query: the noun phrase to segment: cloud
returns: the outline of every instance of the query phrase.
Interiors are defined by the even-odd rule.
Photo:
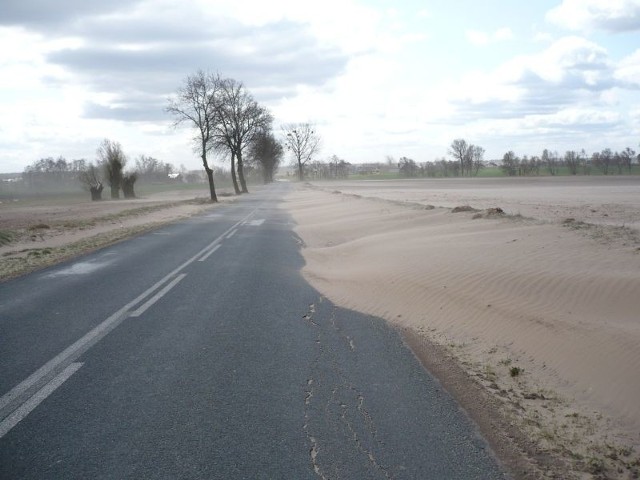
[[[615,66],[610,60],[605,49],[590,41],[579,37],[563,37],[538,54],[516,57],[489,73],[475,72],[468,75],[452,91],[452,101],[461,119],[471,120],[493,118],[497,119],[518,118],[529,115],[549,115],[571,105],[597,101],[599,95],[607,91],[620,83],[614,76]]]
[[[614,75],[616,79],[622,82],[630,88],[636,89],[640,88],[640,48],[630,55],[622,59],[618,64]]]
[[[513,38],[513,33],[511,29],[506,27],[497,30],[491,33],[487,33],[479,30],[468,30],[465,32],[466,36],[470,43],[480,46],[484,46],[493,43],[509,40]]]
[[[259,101],[273,100],[295,94],[299,85],[319,87],[344,72],[349,58],[336,47],[321,44],[305,23],[280,19],[258,25],[248,25],[234,19],[220,16],[215,12],[201,10],[196,3],[186,3],[178,8],[161,2],[151,11],[145,10],[145,4],[129,5],[126,10],[110,9],[97,10],[103,14],[88,13],[86,8],[63,8],[49,24],[37,23],[48,21],[46,15],[21,18],[27,14],[14,5],[11,18],[33,21],[29,29],[52,37],[54,46],[41,53],[42,61],[61,75],[47,75],[42,81],[52,86],[64,87],[75,84],[103,98],[86,103],[85,118],[100,118],[127,121],[158,120],[168,96],[176,90],[186,76],[199,69],[208,70],[243,81]],[[193,28],[193,18],[201,18],[200,28]]]
[[[640,2],[636,0],[563,0],[562,4],[552,9],[547,13],[546,18],[549,22],[571,30],[603,30],[613,32],[636,31],[640,30]]]
[[[80,18],[90,15],[98,15],[116,11],[125,6],[130,7],[138,2],[127,0],[66,0],[62,2],[57,2],[49,0],[2,0],[2,14],[0,18],[0,25],[10,26],[25,25],[47,30],[56,28],[71,23]]]

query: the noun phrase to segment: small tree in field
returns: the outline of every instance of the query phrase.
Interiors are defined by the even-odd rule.
[[[469,149],[470,145],[464,139],[460,138],[452,141],[449,150],[449,154],[451,154],[458,163],[459,167],[460,175],[464,176],[465,169],[469,163]]]
[[[104,188],[101,180],[100,169],[90,163],[89,166],[82,170],[78,174],[78,179],[86,190],[90,192],[92,201],[97,201],[102,199],[102,192]]]
[[[117,142],[105,139],[97,150],[98,161],[104,171],[105,180],[111,189],[111,199],[118,199],[120,190],[122,185],[123,170],[127,160],[122,150],[121,145]]]
[[[135,198],[134,185],[138,177],[137,172],[131,172],[122,176],[122,188],[123,194],[125,198]]]
[[[301,123],[299,124],[290,124],[283,126],[284,140],[285,145],[288,151],[292,153],[297,164],[300,182],[304,179],[304,165],[312,159],[314,155],[318,153],[320,146],[320,138],[315,131],[313,126],[308,123]]]

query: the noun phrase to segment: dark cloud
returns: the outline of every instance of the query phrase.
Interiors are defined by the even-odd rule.
[[[128,104],[113,106],[114,105],[107,106],[89,102],[84,105],[84,110],[83,117],[90,119],[108,119],[132,122],[152,122],[164,120],[168,118],[167,114],[162,109],[167,105],[161,101],[154,104],[135,102]]]
[[[335,49],[324,47],[310,34],[306,25],[283,21],[252,28],[230,18],[205,18],[195,5],[186,3],[170,10],[144,12],[135,10],[135,2],[78,0],[59,2],[29,0],[20,2],[11,0],[4,4],[0,24],[24,26],[33,31],[52,37],[68,36],[82,39],[82,46],[52,51],[45,56],[47,62],[64,68],[77,82],[97,93],[108,94],[117,99],[111,104],[88,103],[84,117],[116,119],[127,121],[154,121],[161,117],[166,98],[178,88],[186,76],[200,69],[216,72],[243,81],[259,101],[275,100],[293,94],[299,84],[321,86],[343,71],[348,58]],[[57,83],[62,81],[48,76],[44,82]]]
[[[0,25],[11,26],[34,26],[45,30],[56,28],[62,25],[71,23],[87,15],[95,15],[114,12],[123,7],[132,8],[137,2],[130,0],[67,0],[63,1],[43,0],[2,0],[0,11]]]
[[[127,107],[88,105],[86,116],[93,118],[118,118],[125,121],[155,118],[157,109],[144,113],[145,103],[136,103],[135,96],[159,95],[165,98],[177,89],[185,77],[199,69],[208,70],[243,81],[249,89],[257,91],[256,98],[261,101],[280,98],[294,93],[296,87],[301,84],[320,86],[343,71],[348,59],[338,51],[322,47],[306,31],[304,26],[287,21],[258,28],[248,28],[235,24],[215,33],[211,32],[208,38],[201,34],[185,38],[179,35],[179,29],[173,30],[171,41],[162,44],[156,41],[162,35],[150,32],[139,36],[127,28],[128,35],[114,34],[114,38],[126,41],[122,44],[106,41],[105,32],[100,32],[87,46],[56,51],[47,55],[47,61],[62,67],[78,76],[84,84],[99,92],[128,97]],[[139,42],[131,44],[134,39]]]
[[[48,0],[4,1],[0,25],[19,25],[51,37],[73,37],[82,39],[82,46],[49,52],[45,58],[48,63],[63,67],[79,83],[97,93],[109,94],[117,100],[111,105],[92,103],[86,105],[85,116],[89,118],[104,118],[134,121],[157,119],[168,96],[178,88],[186,76],[200,69],[216,72],[243,82],[252,92],[255,88],[258,101],[273,100],[294,94],[298,85],[321,86],[343,71],[348,57],[335,49],[324,47],[310,34],[306,25],[288,21],[276,22],[262,26],[247,26],[234,19],[205,15],[197,5],[187,2],[174,5],[161,5],[155,10],[145,11],[138,3],[127,0],[108,1],[76,0],[57,2]],[[54,84],[61,81],[50,77],[43,80]]]

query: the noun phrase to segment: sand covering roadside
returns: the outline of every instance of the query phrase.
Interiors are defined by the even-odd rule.
[[[397,203],[408,198],[390,194],[381,181],[381,190],[369,186],[365,198],[353,194],[349,185],[329,184],[322,189],[306,185],[288,196],[285,205],[297,223],[296,231],[306,244],[302,251],[307,263],[303,272],[312,285],[337,304],[384,318],[448,347],[467,371],[504,402],[541,447],[572,460],[574,468],[591,474],[633,478],[638,466],[637,447],[640,443],[640,247],[632,229],[595,230],[577,219],[560,221],[551,213],[545,218],[542,201],[535,205],[538,219],[470,211],[455,213],[449,208],[428,208],[415,203]],[[631,207],[619,204],[608,207],[630,217],[639,213]],[[544,194],[552,202],[551,189]]]

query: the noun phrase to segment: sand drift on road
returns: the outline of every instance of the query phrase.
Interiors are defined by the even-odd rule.
[[[640,292],[640,240],[635,229],[640,219],[640,178],[601,178],[581,179],[474,179],[373,182],[340,182],[305,184],[287,197],[286,206],[297,224],[296,231],[304,242],[305,278],[336,304],[383,318],[397,325],[410,328],[431,341],[446,346],[475,380],[499,397],[542,448],[580,458],[587,471],[598,470],[586,460],[600,456],[634,458],[628,447],[640,445]]]

